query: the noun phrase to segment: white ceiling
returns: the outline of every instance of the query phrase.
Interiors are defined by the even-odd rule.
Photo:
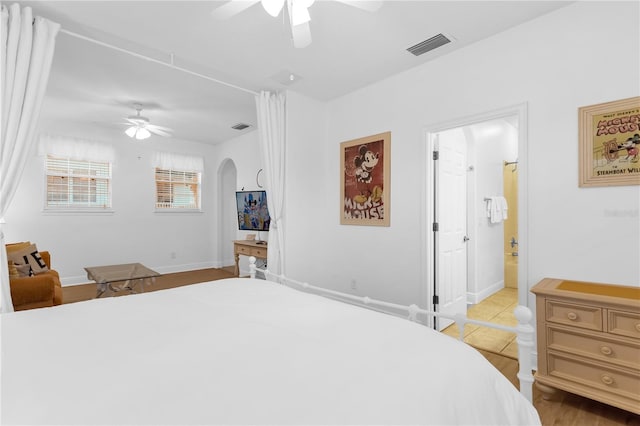
[[[198,77],[74,37],[63,32],[58,35],[47,95],[41,116],[43,121],[64,121],[122,131],[122,117],[133,114],[133,102],[144,104],[143,115],[149,117],[152,123],[173,128],[175,138],[216,144],[256,128],[255,97],[249,92],[289,89],[322,101],[333,99],[535,18],[570,3],[551,1],[386,1],[377,12],[371,13],[333,1],[317,0],[310,8],[312,44],[304,49],[294,49],[284,17],[271,18],[258,3],[226,21],[215,20],[210,13],[225,1],[19,1],[24,6],[32,6],[36,14],[60,23],[63,29],[169,63],[172,56],[175,65],[247,90],[241,90]],[[442,32],[454,42],[417,57],[409,53],[405,49]],[[230,128],[240,122],[251,124],[243,133]],[[291,72],[301,78],[289,84],[281,84]]]

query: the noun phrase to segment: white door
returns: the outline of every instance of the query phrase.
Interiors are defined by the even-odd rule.
[[[438,299],[436,311],[453,315],[457,313],[466,314],[467,290],[467,250],[466,246],[467,214],[467,178],[466,174],[467,152],[467,144],[463,133],[454,131],[440,133],[438,139],[438,158],[435,162],[435,209],[437,228],[435,232],[436,250],[435,293]],[[442,319],[437,322],[437,327],[440,331],[452,322]]]

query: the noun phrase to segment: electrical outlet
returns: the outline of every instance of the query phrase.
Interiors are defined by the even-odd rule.
[[[356,290],[357,288],[357,284],[355,279],[352,279],[351,282],[351,288],[352,290]]]

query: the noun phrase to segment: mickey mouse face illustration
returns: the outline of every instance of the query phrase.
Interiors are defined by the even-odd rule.
[[[379,159],[379,154],[371,152],[366,145],[362,145],[359,149],[359,154],[354,159],[354,165],[356,166],[355,175],[358,182],[370,183],[372,179],[372,172],[375,167],[378,163]]]

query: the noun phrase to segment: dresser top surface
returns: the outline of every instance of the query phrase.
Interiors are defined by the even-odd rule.
[[[262,240],[236,240],[235,239],[234,244],[236,244],[255,247],[267,248],[268,244],[266,241]]]
[[[640,306],[640,287],[623,286],[619,285],[568,280],[549,278],[544,278],[530,290],[536,294],[570,298],[588,301],[591,300],[601,300],[605,299],[610,302],[625,305]]]
[[[640,301],[640,287],[632,287],[593,283],[563,280],[558,284],[557,289],[561,290],[579,292],[600,295],[624,298],[629,299],[634,299]]]

